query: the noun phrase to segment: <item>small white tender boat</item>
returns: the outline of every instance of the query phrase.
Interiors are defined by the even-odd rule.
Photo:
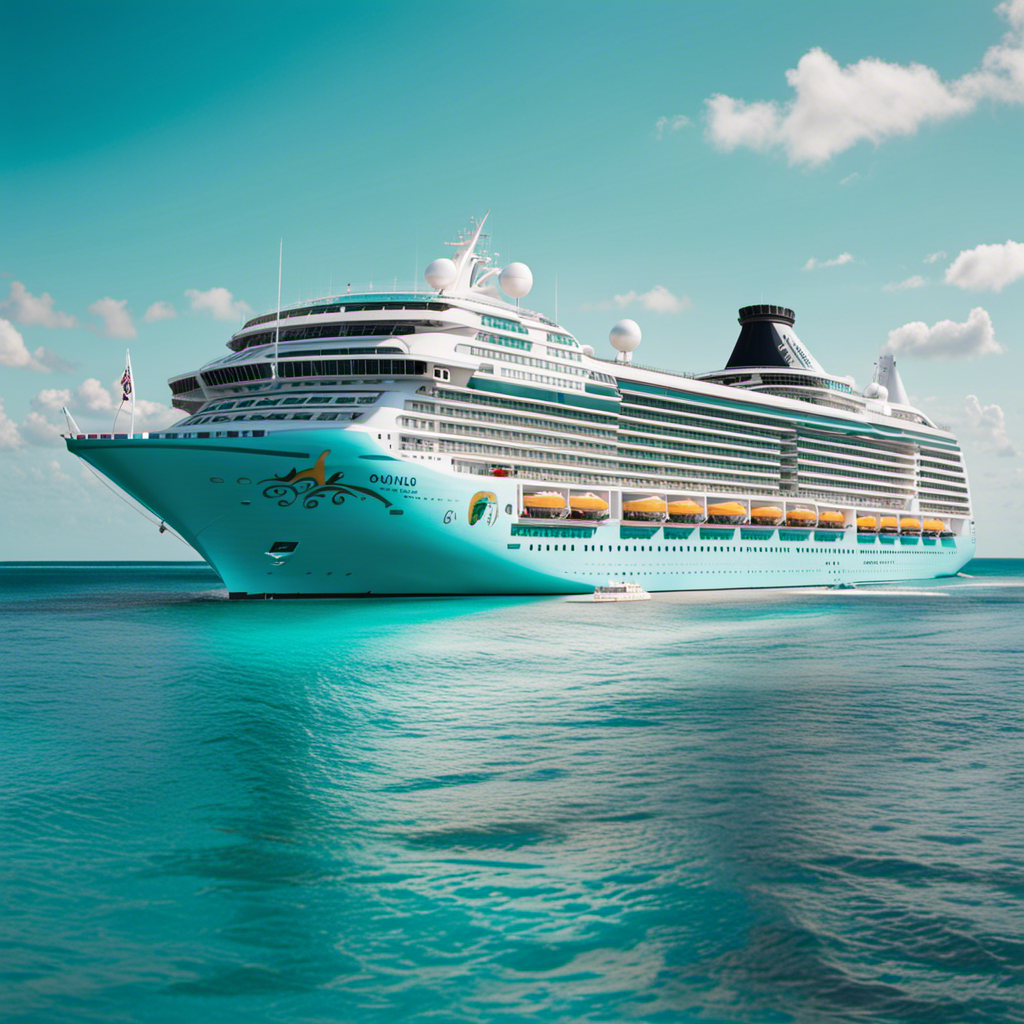
[[[593,596],[594,602],[619,601],[628,601],[649,600],[651,595],[636,583],[610,580],[607,585],[596,587]]]

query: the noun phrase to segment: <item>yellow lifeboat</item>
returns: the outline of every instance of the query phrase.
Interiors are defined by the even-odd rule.
[[[707,507],[708,523],[734,525],[740,523],[746,518],[746,508],[738,502],[732,501],[712,504]]]
[[[937,536],[942,534],[946,529],[946,524],[942,521],[935,519],[925,519],[922,523],[922,533],[927,536]]]
[[[882,516],[880,524],[880,532],[885,533],[898,533],[899,525],[897,517],[891,516]]]
[[[564,518],[566,514],[566,501],[564,496],[555,492],[539,492],[524,495],[523,501],[524,507],[524,515],[529,517],[555,519]]]
[[[858,533],[875,533],[878,529],[878,522],[876,516],[859,516],[856,521],[856,525]]]
[[[624,501],[622,506],[624,519],[636,521],[652,521],[659,522],[665,519],[667,512],[667,504],[665,500],[657,496],[651,496]]]
[[[818,518],[816,513],[810,509],[800,508],[788,510],[786,517],[787,525],[800,526],[812,526],[816,524]]]
[[[607,517],[609,506],[606,500],[590,492],[580,494],[570,494],[569,503],[572,518],[594,520],[600,520]]]
[[[783,511],[779,508],[775,506],[754,507],[751,511],[751,522],[753,525],[766,526],[776,526],[780,524],[783,518]]]
[[[912,517],[905,517],[900,519],[900,529],[902,533],[909,534],[920,534],[922,527],[920,520]]]
[[[690,499],[684,499],[669,502],[667,508],[670,521],[681,523],[698,523],[704,520],[704,511],[698,503]]]
[[[818,525],[821,527],[842,528],[845,522],[845,518],[843,514],[837,511],[829,510],[821,513],[818,519]]]

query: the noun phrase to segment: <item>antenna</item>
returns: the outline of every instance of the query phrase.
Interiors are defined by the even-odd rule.
[[[559,323],[558,316],[558,275],[556,270],[555,277],[555,284],[554,307],[554,318],[556,323]]]
[[[272,375],[275,380],[277,377],[280,327],[281,297],[281,288],[283,257],[283,236],[280,241],[279,252],[279,268],[277,302],[277,311],[275,337],[274,360],[272,366]]]

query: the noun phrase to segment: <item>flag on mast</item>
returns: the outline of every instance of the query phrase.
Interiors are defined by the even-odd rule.
[[[130,434],[134,435],[135,395],[130,358],[130,351],[126,349],[126,366],[120,382],[122,391],[121,407],[127,401],[131,400],[131,419]]]

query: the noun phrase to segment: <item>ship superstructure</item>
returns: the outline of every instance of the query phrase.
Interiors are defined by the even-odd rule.
[[[171,429],[139,436],[76,436],[67,444],[177,530],[211,562],[235,596],[588,592],[611,576],[638,583],[648,591],[805,585],[933,577],[957,572],[974,552],[973,521],[965,467],[957,439],[910,404],[892,357],[884,355],[863,395],[848,378],[828,374],[795,335],[792,309],[762,304],[740,310],[740,334],[724,370],[695,376],[644,367],[631,360],[641,336],[633,321],[620,321],[611,333],[616,359],[601,359],[553,320],[518,305],[533,281],[524,264],[493,268],[481,245],[482,224],[456,242],[453,258],[436,260],[426,269],[430,292],[343,294],[251,318],[228,342],[229,354],[170,380],[173,404],[187,415]]]

